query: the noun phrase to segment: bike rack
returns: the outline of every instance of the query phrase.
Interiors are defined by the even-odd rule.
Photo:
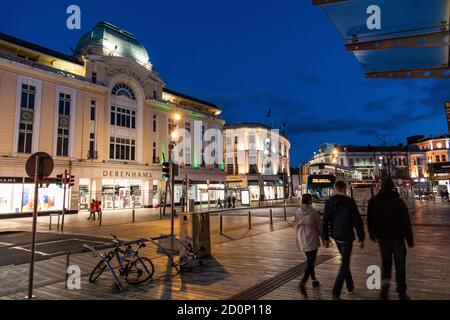
[[[84,244],[83,246],[93,252],[94,256],[99,256],[101,259],[105,264],[112,274],[114,278],[116,284],[118,285],[119,291],[123,291],[123,287],[121,283],[119,278],[114,270],[106,259],[107,258],[94,247],[89,246]]]

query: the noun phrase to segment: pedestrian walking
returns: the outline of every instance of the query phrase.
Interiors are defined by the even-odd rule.
[[[235,194],[233,194],[232,197],[232,208],[235,208],[236,200],[237,200]]]
[[[312,286],[315,288],[320,286],[320,284],[316,277],[315,270],[315,263],[318,250],[320,246],[320,240],[322,236],[322,224],[320,215],[312,206],[312,196],[309,194],[304,194],[301,201],[302,205],[297,211],[295,216],[296,218],[296,239],[300,250],[305,253],[307,261],[307,267],[301,280],[299,286],[301,293],[305,296],[307,296],[307,291],[305,286],[310,276],[312,280]]]
[[[444,202],[448,202],[447,203],[449,202],[449,191],[447,190],[445,190],[443,194]]]
[[[232,207],[232,204],[231,195],[228,195],[227,200],[227,207],[230,208]]]
[[[90,203],[89,209],[90,213],[88,218],[86,219],[91,220],[91,219],[95,220],[95,213],[96,203],[95,199],[92,199],[92,201]]]
[[[217,200],[217,203],[216,208],[218,208],[222,209],[223,207],[222,202],[220,196],[219,196]]]
[[[355,239],[355,229],[356,231],[361,249],[364,249],[365,232],[363,222],[355,201],[351,198],[347,196],[347,187],[346,183],[342,181],[337,181],[334,187],[334,195],[326,201],[323,219],[323,231],[324,245],[327,249],[330,245],[330,237],[334,239],[341,256],[341,265],[332,291],[333,299],[340,299],[341,291],[345,281],[348,293],[352,293],[354,289],[354,284],[350,268],[351,256]]]
[[[400,300],[408,300],[410,299],[406,292],[407,291],[406,276],[406,259],[407,249],[405,244],[405,240],[409,247],[414,247],[414,240],[408,208],[395,189],[395,184],[391,178],[385,178],[382,183],[380,192],[369,201],[368,206],[368,227],[370,238],[374,241],[378,243],[382,261],[382,278],[381,299],[386,300],[389,298],[389,292],[393,260],[395,264],[397,289],[396,290]]]
[[[100,217],[102,214],[102,205],[101,201],[97,200],[99,201],[96,201],[96,211],[98,214],[99,220],[100,218]],[[94,219],[95,221],[95,218]]]

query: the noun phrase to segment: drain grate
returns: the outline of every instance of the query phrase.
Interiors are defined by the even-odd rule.
[[[303,274],[305,270],[307,265],[305,261],[277,275],[258,284],[235,295],[227,299],[230,300],[256,300],[264,296],[292,280]],[[321,255],[316,258],[316,266],[321,264],[335,257],[336,256],[330,255]]]

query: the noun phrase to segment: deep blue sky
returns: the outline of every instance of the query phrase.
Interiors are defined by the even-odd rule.
[[[66,53],[76,46],[78,39],[99,21],[106,20],[135,34],[148,50],[153,64],[170,88],[211,101],[224,109],[223,115],[227,123],[244,122],[265,122],[269,105],[273,110],[275,126],[280,126],[283,120],[287,125],[287,134],[292,140],[292,166],[308,159],[322,142],[333,142],[347,144],[378,144],[382,135],[390,143],[404,142],[407,136],[418,134],[439,134],[447,132],[443,102],[450,99],[450,82],[445,80],[368,80],[364,78],[362,69],[352,54],[345,51],[343,42],[331,22],[320,8],[312,7],[311,0],[255,1],[168,0],[126,1],[15,1],[1,1],[0,31]],[[66,28],[66,7],[71,4],[78,4],[82,11],[82,30],[71,31]]]

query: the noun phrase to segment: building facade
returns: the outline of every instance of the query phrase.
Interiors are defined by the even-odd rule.
[[[427,165],[425,176],[429,181],[434,191],[437,192],[446,188],[450,193],[450,135],[442,135],[438,136],[425,137],[418,139],[415,144],[420,151],[424,154],[423,158]]]
[[[224,130],[225,158],[227,190],[236,194],[239,199],[242,190],[245,192],[245,198],[249,197],[249,201],[253,201],[283,199],[289,196],[290,156],[289,154],[291,145],[287,137],[276,130],[264,125],[255,123],[243,123],[234,125],[227,125]]]
[[[209,129],[223,130],[224,121],[220,117],[221,110],[213,104],[170,90],[152,66],[146,49],[132,34],[109,23],[101,22],[79,40],[73,57],[0,33],[0,122],[0,135],[2,139],[0,146],[0,214],[32,212],[34,185],[26,178],[25,162],[32,153],[40,151],[46,152],[54,157],[55,167],[47,188],[39,189],[39,209],[43,211],[62,210],[62,191],[53,183],[57,175],[67,170],[76,177],[75,185],[67,195],[68,209],[75,211],[86,208],[91,198],[101,199],[104,210],[159,206],[165,185],[161,173],[161,164],[168,156],[171,131],[181,127],[191,134],[203,137]],[[203,190],[211,185],[216,189],[224,189],[225,173],[219,158],[212,164],[204,164],[202,152],[212,139],[199,146],[192,141],[185,148],[174,194],[176,203],[182,192],[181,182],[187,174],[192,182],[190,196],[198,201],[202,199]]]
[[[367,146],[339,145],[331,143],[324,143],[307,164],[325,163],[343,166],[360,171],[364,180],[369,180],[376,181],[385,176],[390,175],[396,179],[409,179],[409,152],[408,147],[402,145],[396,146]]]

